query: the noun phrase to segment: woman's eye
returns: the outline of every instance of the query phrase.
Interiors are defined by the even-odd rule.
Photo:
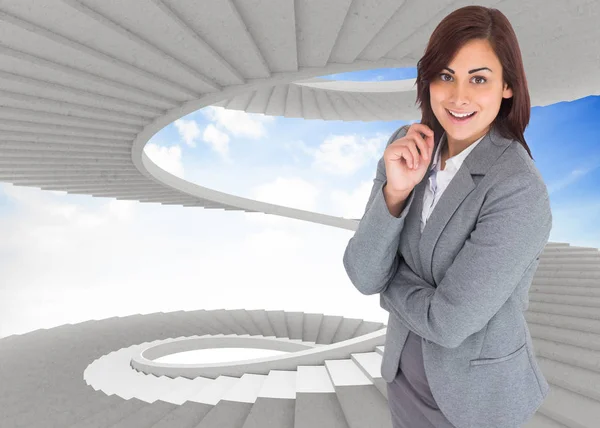
[[[449,79],[445,79],[446,76],[450,78],[452,77],[449,74],[445,73],[443,73],[439,74],[439,75],[442,81],[450,81]],[[486,82],[488,80],[483,77],[479,76],[476,76],[472,79],[478,80],[476,79],[480,79],[478,84],[481,84]]]

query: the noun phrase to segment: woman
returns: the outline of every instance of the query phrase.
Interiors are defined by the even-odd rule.
[[[364,294],[380,293],[381,306],[390,312],[381,371],[386,383],[393,428],[518,428],[527,421],[541,405],[550,388],[538,366],[523,311],[528,308],[528,290],[553,224],[547,190],[523,136],[530,115],[530,102],[519,46],[514,32],[506,17],[499,10],[470,5],[450,13],[434,30],[423,57],[418,63],[417,96],[422,114],[421,122],[400,128],[392,136],[377,166],[377,172],[365,212],[345,251],[343,264],[354,286]]]

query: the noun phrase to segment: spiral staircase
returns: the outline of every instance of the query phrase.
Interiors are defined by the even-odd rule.
[[[144,154],[144,146],[155,133],[184,115],[210,105],[249,112],[311,120],[381,121],[418,119],[413,80],[386,82],[329,81],[318,76],[386,67],[414,67],[436,25],[448,12],[471,3],[466,1],[366,0],[226,0],[203,3],[180,0],[1,0],[0,9],[0,181],[51,190],[155,203],[272,214],[355,231],[358,221],[251,200],[187,182],[159,168]],[[89,321],[0,338],[0,427],[240,427],[391,427],[380,366],[386,330],[382,323],[322,314],[239,309],[145,314]],[[600,254],[597,249],[550,242],[543,253],[530,290],[530,304],[525,314],[542,370],[551,387],[548,397],[524,428],[600,428]],[[540,106],[599,94],[600,3],[593,1],[548,2],[480,1],[476,4],[499,8],[511,21],[521,44],[533,106]],[[186,350],[238,347],[287,351],[283,356],[216,364],[178,365],[156,362],[159,357]],[[573,76],[573,64],[586,71],[585,80]]]

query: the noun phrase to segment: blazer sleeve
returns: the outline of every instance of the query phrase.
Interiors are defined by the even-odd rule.
[[[414,189],[410,194],[403,210],[397,218],[389,212],[382,190],[387,181],[385,171],[385,165],[383,155],[378,162],[371,192],[363,215],[352,238],[348,242],[343,258],[343,264],[352,283],[362,294],[369,295],[378,293],[385,288],[394,275],[399,265],[398,245],[405,218],[414,198]],[[406,135],[409,125],[405,125],[397,130],[387,142],[386,147],[396,140]]]
[[[529,270],[538,259],[548,240],[552,225],[552,217],[546,185],[530,171],[512,175],[493,186],[485,198],[476,226],[437,286],[433,287],[403,264],[387,288],[380,295],[386,306],[407,328],[428,340],[445,347],[456,348],[469,336],[481,330],[506,302]]]

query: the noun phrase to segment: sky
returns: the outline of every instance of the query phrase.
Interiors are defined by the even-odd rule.
[[[298,311],[387,322],[387,312],[379,307],[379,295],[363,296],[349,281],[341,260],[352,231],[272,215],[144,203],[70,194],[0,183],[0,337],[87,320],[156,312],[207,309],[254,309]],[[351,122],[295,119],[252,114],[210,106],[184,116],[156,133],[144,148],[148,156],[166,171],[203,186],[248,198],[348,218],[361,218],[373,183],[376,165],[392,132],[408,122],[401,121]],[[596,124],[600,113],[600,96],[532,108],[531,120],[524,135],[549,191],[553,217],[550,242],[567,242],[575,246],[600,248],[600,132]],[[416,78],[416,69],[381,69],[325,76],[334,79],[372,81]]]

